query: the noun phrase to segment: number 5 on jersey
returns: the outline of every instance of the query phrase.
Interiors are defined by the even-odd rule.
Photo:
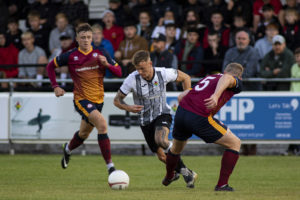
[[[196,87],[195,85],[195,90],[197,91],[201,91],[208,86],[208,85],[211,79],[212,80],[216,78],[217,77],[211,77],[207,76],[209,77],[204,78],[199,84],[205,84],[200,87],[197,83]]]

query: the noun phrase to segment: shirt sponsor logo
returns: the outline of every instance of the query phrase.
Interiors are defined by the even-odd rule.
[[[93,57],[97,57],[98,55],[98,53],[93,53]]]
[[[78,59],[79,61],[78,56],[74,56],[74,61],[78,61]]]
[[[98,65],[96,66],[84,67],[76,69],[77,72],[90,70],[97,69],[100,67]]]

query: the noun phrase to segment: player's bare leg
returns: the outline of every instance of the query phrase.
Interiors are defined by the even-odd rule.
[[[98,110],[95,110],[91,112],[88,118],[91,123],[97,128],[98,132],[98,143],[103,157],[106,163],[109,174],[115,170],[114,165],[111,159],[111,149],[110,142],[109,138],[107,134],[107,125],[106,121],[103,116]]]
[[[66,169],[70,160],[71,152],[82,144],[83,144],[84,140],[88,138],[89,135],[93,129],[93,126],[88,123],[84,120],[81,120],[80,129],[79,131],[76,131],[73,137],[70,141],[69,143],[65,143],[63,146],[63,153],[64,153],[63,157],[61,161],[61,165],[63,169]]]
[[[194,186],[194,180],[197,176],[197,174],[191,170],[186,167],[181,158],[179,158],[178,163],[175,169],[175,175],[172,180],[173,181],[179,179],[179,174],[183,174],[182,175],[187,185],[187,187],[193,188]],[[167,153],[171,148],[173,144],[173,143],[168,140],[169,129],[167,127],[163,126],[157,126],[155,132],[155,141],[158,146],[166,150]],[[166,156],[162,156],[162,154],[158,157],[161,161],[166,163]],[[163,160],[160,159],[165,159]]]
[[[228,185],[228,180],[236,164],[239,157],[239,154],[241,143],[240,139],[230,131],[228,127],[226,134],[214,143],[224,146],[226,148],[227,148],[224,152],[221,163],[221,168],[218,183],[215,188],[215,191],[234,191],[234,189]]]

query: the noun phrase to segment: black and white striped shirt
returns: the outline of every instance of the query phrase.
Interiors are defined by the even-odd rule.
[[[177,70],[168,68],[158,67],[154,67],[154,76],[150,82],[142,78],[137,71],[132,72],[124,81],[121,87],[120,86],[120,91],[125,95],[133,91],[133,96],[134,104],[139,105],[143,105],[144,107],[140,114],[140,122],[142,126],[144,126],[150,123],[159,116],[163,114],[170,114],[170,108],[166,101],[166,84],[173,81],[176,81],[178,74]]]

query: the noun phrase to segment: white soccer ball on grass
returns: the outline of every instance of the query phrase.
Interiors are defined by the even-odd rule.
[[[108,179],[108,183],[111,188],[111,189],[116,190],[121,190],[126,189],[129,185],[129,177],[127,173],[122,170],[115,170],[109,175]]]

